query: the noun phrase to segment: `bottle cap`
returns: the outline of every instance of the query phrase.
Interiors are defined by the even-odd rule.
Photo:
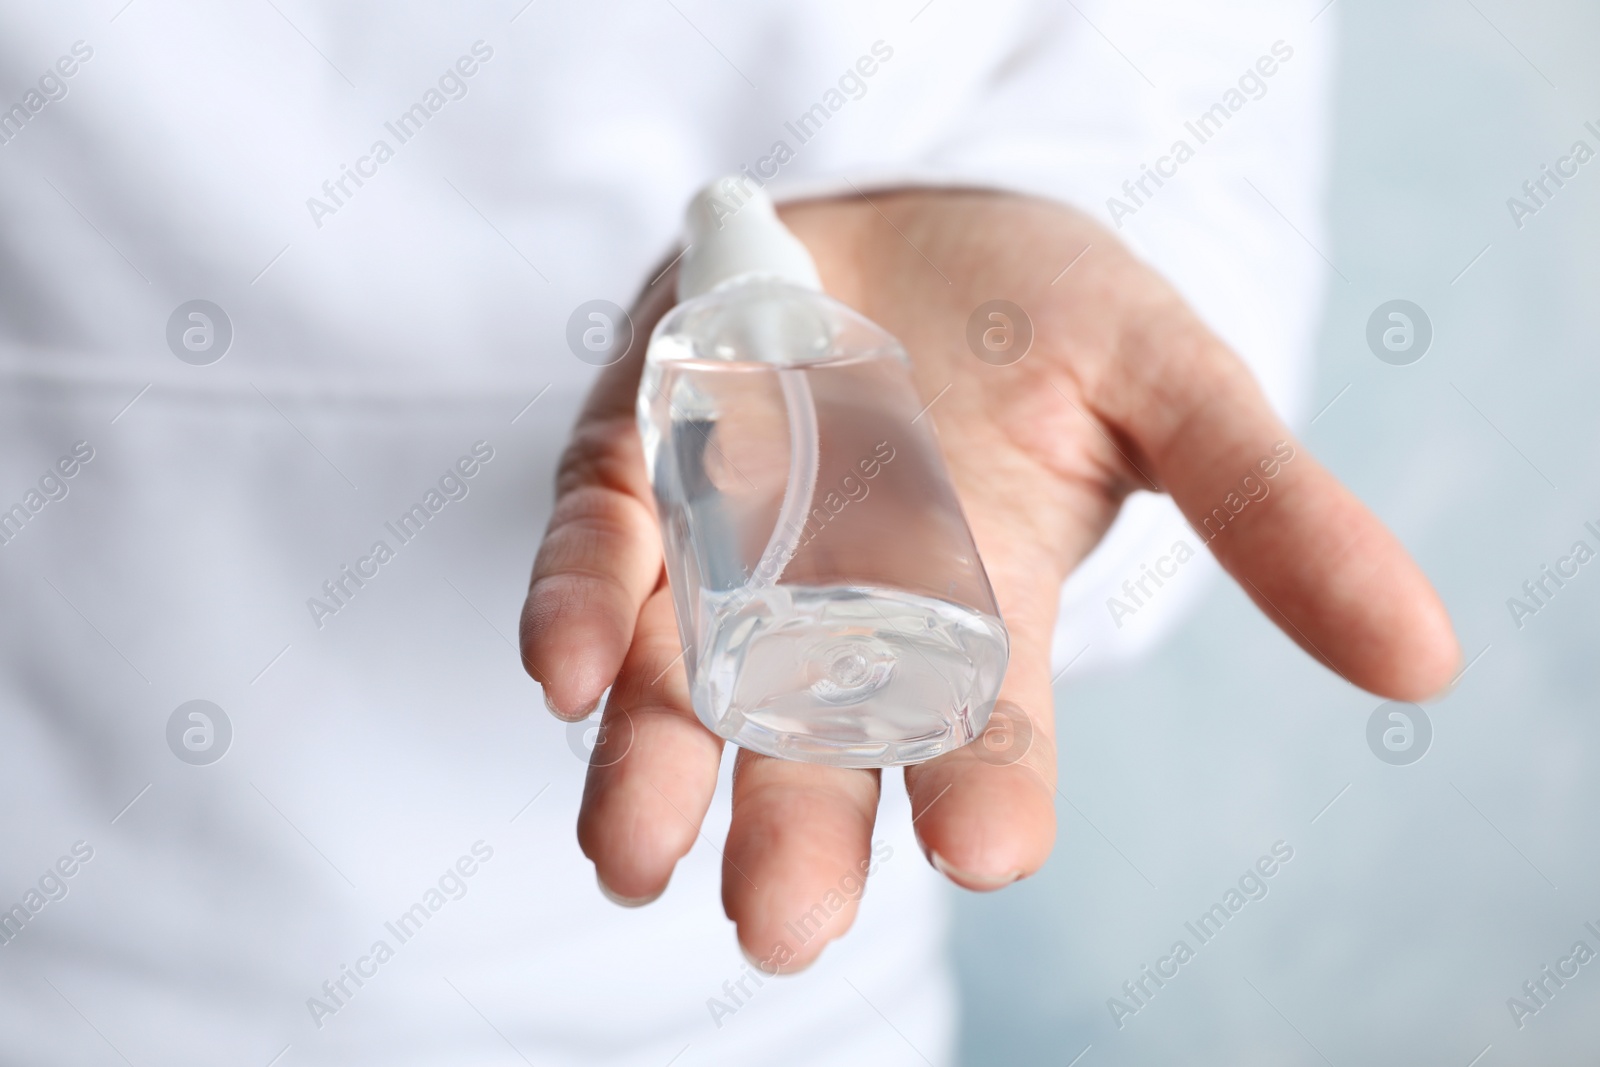
[[[770,277],[820,292],[821,284],[814,262],[804,245],[780,222],[770,197],[745,176],[733,175],[713,181],[693,197],[686,213],[688,246],[679,268],[678,295],[680,302],[703,294],[731,280],[747,276]]]

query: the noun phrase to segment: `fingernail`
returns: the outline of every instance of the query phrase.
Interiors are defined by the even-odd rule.
[[[654,894],[641,897],[626,897],[609,888],[597,872],[596,877],[598,887],[606,898],[617,905],[630,908],[642,907],[651,903],[660,897],[665,890],[665,885]]]
[[[574,714],[568,714],[557,707],[550,698],[548,689],[542,690],[543,700],[548,710],[559,719],[568,722],[575,722],[588,718],[599,704],[599,698],[597,698],[580,711]]]
[[[768,976],[789,976],[801,973],[807,970],[820,958],[820,954],[804,965],[793,967],[787,964],[782,964],[770,969],[767,961],[761,961],[740,943],[739,948],[741,953],[753,968]]]
[[[767,963],[759,959],[741,943],[738,947],[742,955],[751,967],[768,976],[778,973],[776,969],[769,969]]]
[[[943,875],[961,887],[976,891],[990,891],[997,890],[1018,881],[1022,876],[1021,870],[1013,870],[997,877],[976,875],[953,867],[937,851],[930,851],[929,858],[933,866]]]
[[[1441,700],[1454,694],[1466,671],[1472,664],[1465,661],[1464,655],[1458,653],[1454,671],[1450,679],[1437,691],[1424,698],[1422,702],[1432,702]]]

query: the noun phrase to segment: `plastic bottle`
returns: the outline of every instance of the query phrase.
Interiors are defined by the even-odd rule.
[[[722,179],[697,195],[688,212],[689,247],[681,263],[677,305],[652,333],[638,399],[638,412],[695,712],[712,731],[741,746],[779,757],[857,768],[919,762],[966,744],[983,732],[1009,657],[1007,635],[901,344],[881,328],[823,293],[811,256],[778,219],[770,199],[741,179]]]

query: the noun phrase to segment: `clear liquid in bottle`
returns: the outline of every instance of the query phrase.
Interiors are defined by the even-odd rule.
[[[745,272],[680,305],[658,324],[647,354],[638,407],[695,712],[711,730],[743,747],[780,757],[858,768],[919,762],[966,744],[982,732],[1005,672],[1009,640],[900,343],[881,328],[813,288],[778,273]],[[750,202],[740,211],[771,215],[744,224],[778,226],[769,202]]]

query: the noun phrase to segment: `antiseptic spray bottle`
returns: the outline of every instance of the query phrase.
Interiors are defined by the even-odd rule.
[[[921,762],[965,744],[982,733],[1008,663],[1008,637],[902,347],[892,335],[823,293],[811,255],[782,224],[765,193],[738,191],[725,178],[699,194],[691,204],[676,307],[659,322],[650,341],[637,403],[695,712],[711,730],[741,746],[778,757],[853,767]]]

